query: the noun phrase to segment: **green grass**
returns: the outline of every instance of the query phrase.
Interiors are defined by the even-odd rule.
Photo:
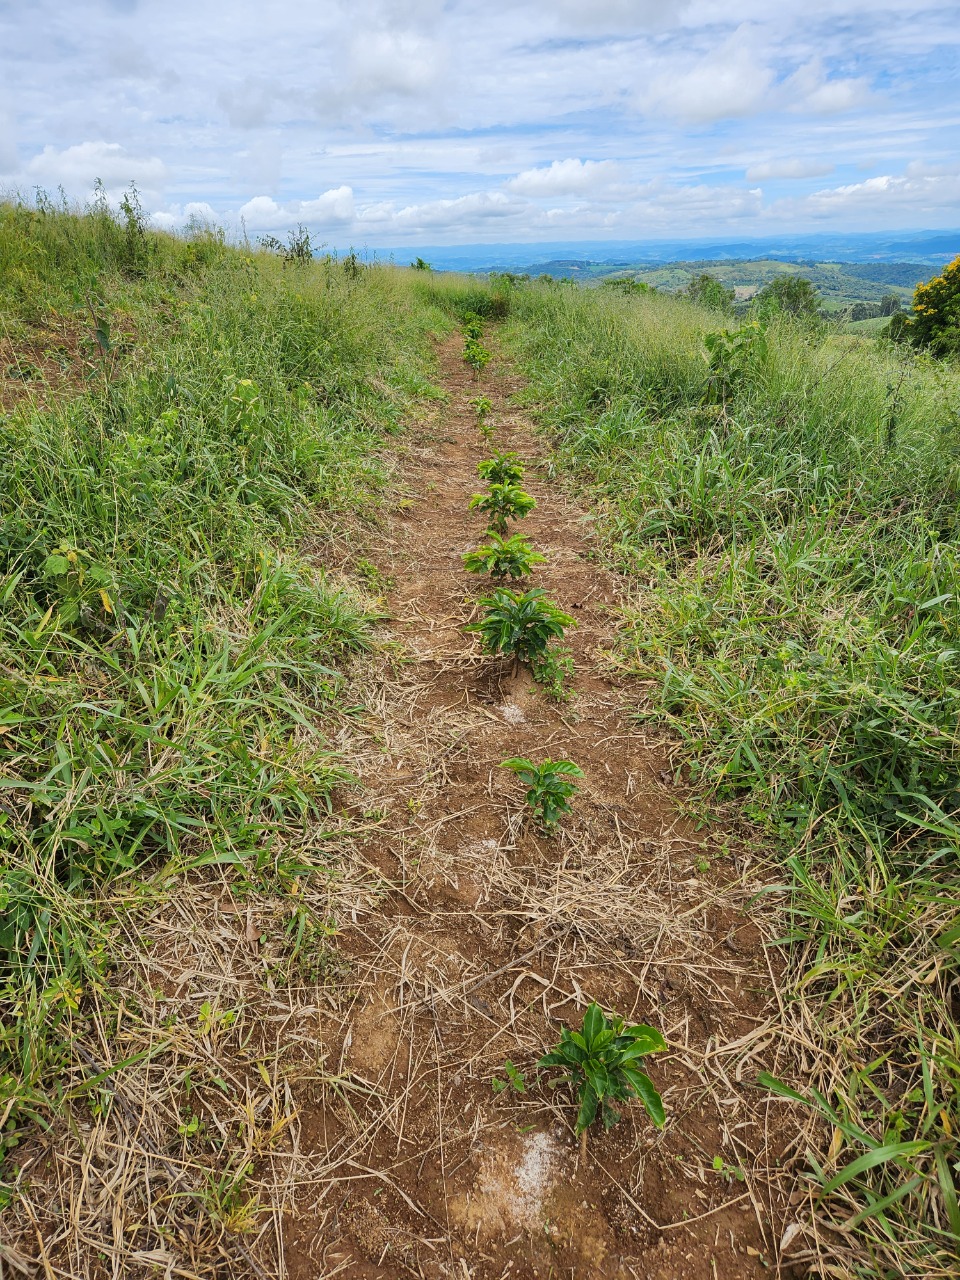
[[[824,1173],[824,1211],[838,1221],[855,1220],[865,1275],[947,1275],[960,1256],[955,1186],[960,1126],[958,1037],[948,1001],[958,941],[948,933],[960,913],[960,739],[960,564],[958,484],[960,378],[956,370],[904,352],[787,321],[744,328],[708,353],[704,339],[724,321],[674,299],[531,287],[517,294],[506,336],[530,382],[530,395],[555,443],[557,463],[596,508],[609,558],[634,588],[624,618],[621,661],[649,690],[655,715],[685,738],[693,775],[723,796],[740,798],[747,816],[783,844],[793,876],[792,1001],[805,1011],[818,1039],[815,1110],[845,1132],[842,1164],[879,1147],[881,1154],[835,1186]]]
[[[63,1100],[61,1082],[88,995],[109,983],[113,921],[107,904],[175,874],[215,863],[269,868],[278,842],[321,832],[348,777],[323,729],[338,697],[344,663],[369,646],[372,617],[366,595],[324,569],[323,540],[333,520],[373,520],[387,479],[377,451],[414,397],[427,391],[429,309],[411,307],[403,273],[377,268],[348,273],[334,261],[291,267],[271,255],[230,249],[206,232],[184,241],[118,224],[103,210],[86,214],[1,206],[0,216],[0,328],[18,370],[18,352],[56,327],[74,338],[69,387],[46,388],[40,380],[0,418],[0,1112],[5,1121],[0,1147],[13,1145],[26,1118],[47,1122]]]

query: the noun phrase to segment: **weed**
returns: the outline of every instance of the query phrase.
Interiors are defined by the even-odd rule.
[[[480,620],[467,626],[464,630],[479,633],[484,649],[490,653],[504,653],[514,656],[515,660],[535,664],[547,652],[551,641],[562,637],[566,628],[575,625],[575,621],[547,599],[542,589],[535,588],[523,593],[500,588],[491,596],[483,598],[477,604],[487,612]]]
[[[549,698],[558,703],[568,702],[571,696],[568,684],[574,673],[573,659],[568,649],[562,646],[549,646],[531,665],[532,673],[536,682],[543,687]]]
[[[665,1113],[660,1095],[649,1078],[637,1065],[646,1055],[667,1050],[666,1042],[658,1031],[646,1025],[626,1026],[622,1017],[605,1016],[599,1005],[593,1003],[586,1009],[580,1032],[563,1028],[558,1044],[538,1061],[538,1068],[559,1067],[567,1073],[554,1084],[565,1084],[573,1090],[579,1106],[575,1127],[577,1134],[584,1135],[599,1113],[605,1129],[611,1128],[622,1117],[612,1103],[639,1097],[649,1116],[659,1128],[665,1123]]]
[[[512,485],[517,484],[522,480],[524,473],[524,467],[515,451],[499,451],[492,458],[481,461],[478,465],[477,470],[480,478],[490,484]]]
[[[488,573],[493,579],[504,578],[518,579],[530,574],[535,565],[546,562],[546,557],[534,552],[528,539],[518,533],[506,538],[492,531],[487,534],[488,541],[471,552],[465,553],[463,560],[465,568],[471,573]]]
[[[544,759],[538,766],[526,758],[516,757],[502,761],[500,767],[512,770],[527,789],[525,799],[539,825],[548,831],[556,827],[561,817],[571,812],[570,799],[576,792],[578,786],[574,780],[584,777],[583,771],[571,761]]]
[[[478,510],[488,516],[490,529],[503,536],[506,532],[508,519],[523,519],[536,505],[536,500],[519,486],[511,483],[492,483],[487,494],[477,494],[472,497],[469,505],[471,510]]]
[[[492,1090],[496,1094],[502,1093],[509,1088],[515,1092],[522,1094],[526,1092],[526,1082],[523,1074],[509,1058],[504,1064],[503,1069],[505,1078],[494,1076],[491,1081]]]

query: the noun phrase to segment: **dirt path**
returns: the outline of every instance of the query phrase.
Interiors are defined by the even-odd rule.
[[[661,1277],[665,1280],[723,1280],[791,1272],[776,1257],[785,1225],[782,1112],[753,1086],[758,1069],[776,1069],[775,1013],[764,909],[750,914],[755,866],[736,844],[724,856],[686,820],[666,744],[646,738],[631,714],[643,691],[601,673],[613,637],[616,582],[593,561],[589,518],[547,480],[538,440],[508,399],[518,384],[500,364],[485,373],[481,389],[495,402],[496,447],[517,449],[530,466],[527,485],[539,504],[522,528],[550,559],[534,579],[580,624],[568,637],[576,668],[572,703],[553,705],[525,672],[511,679],[509,665],[482,656],[462,628],[485,585],[464,572],[460,555],[479,541],[485,522],[467,508],[485,446],[467,401],[479,391],[453,338],[440,352],[448,403],[410,448],[403,471],[407,494],[373,559],[393,583],[387,595],[392,658],[374,695],[380,703],[365,727],[364,806],[377,832],[362,854],[391,887],[362,904],[338,941],[350,964],[347,1000],[317,1020],[324,1081],[298,1100],[300,1191],[285,1218],[284,1253],[293,1280],[407,1276],[524,1280],[529,1277]],[[508,1058],[525,1072],[592,998],[628,1018],[661,1027],[673,1050],[650,1064],[669,1116],[661,1134],[635,1105],[608,1135],[593,1134],[585,1162],[579,1159],[568,1098],[532,1083],[529,1093],[493,1092],[490,1081]],[[525,820],[520,787],[498,762],[513,754],[574,759],[586,774],[573,816],[553,839],[541,838]]]

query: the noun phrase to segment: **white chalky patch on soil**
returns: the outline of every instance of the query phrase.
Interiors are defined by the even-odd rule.
[[[466,1230],[492,1236],[515,1233],[518,1228],[536,1232],[541,1230],[546,1216],[546,1201],[556,1182],[563,1149],[548,1133],[534,1133],[521,1137],[504,1133],[499,1146],[485,1146],[473,1185],[465,1195],[455,1196],[450,1201],[450,1213]]]
[[[527,1139],[525,1152],[516,1172],[518,1203],[517,1220],[528,1226],[537,1225],[542,1218],[543,1202],[554,1181],[556,1161],[560,1151],[554,1139],[548,1133],[532,1133]]]
[[[500,708],[503,719],[510,724],[515,725],[526,723],[526,717],[523,711],[517,704],[510,702],[505,702]]]

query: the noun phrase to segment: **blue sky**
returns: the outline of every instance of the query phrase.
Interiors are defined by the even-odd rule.
[[[885,0],[329,0],[0,0],[0,187],[30,192],[37,185],[83,200],[100,176],[114,199],[134,179],[156,225],[176,227],[193,214],[251,234],[280,233],[301,220],[323,241],[361,245],[775,235],[779,232],[956,227],[960,220],[960,28],[958,4]]]

